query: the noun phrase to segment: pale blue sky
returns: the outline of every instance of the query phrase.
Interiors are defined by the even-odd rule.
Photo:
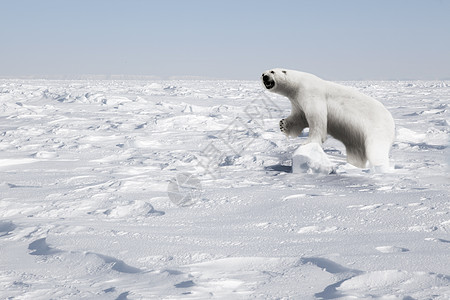
[[[274,67],[282,67],[310,72],[330,80],[363,79],[450,79],[450,1],[442,0],[382,0],[250,1],[202,1],[86,0],[0,0],[0,76],[49,76],[91,74],[155,75],[165,79],[171,76],[195,76],[230,79],[258,79],[263,70]]]

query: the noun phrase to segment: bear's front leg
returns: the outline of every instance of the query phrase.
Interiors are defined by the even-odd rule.
[[[297,137],[299,136],[305,127],[307,127],[307,123],[306,125],[300,115],[290,115],[288,118],[280,120],[279,124],[281,132],[282,132],[287,135],[285,136]]]
[[[309,127],[309,133],[308,138],[305,144],[312,143],[318,143],[320,146],[326,140],[327,136],[327,110],[326,103],[323,99],[315,97],[311,97],[304,105],[304,109],[305,117],[308,123]]]
[[[315,115],[309,122],[309,133],[308,138],[305,143],[305,144],[312,143],[317,143],[321,146],[325,141],[327,137],[327,120],[319,117],[321,116],[319,115]]]

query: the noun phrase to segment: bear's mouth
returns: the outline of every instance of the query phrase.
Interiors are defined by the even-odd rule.
[[[273,88],[275,85],[275,81],[267,75],[264,75],[263,78],[263,82],[266,88],[269,89]]]
[[[272,80],[268,81],[264,81],[264,84],[267,89],[270,89],[274,87],[275,86],[275,82]]]

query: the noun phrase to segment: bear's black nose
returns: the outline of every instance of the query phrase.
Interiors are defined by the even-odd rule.
[[[263,75],[263,81],[265,82],[269,80],[270,78],[268,75],[264,74]]]

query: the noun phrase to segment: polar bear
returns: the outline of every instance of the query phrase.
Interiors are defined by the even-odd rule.
[[[348,163],[360,168],[370,167],[382,170],[386,170],[389,166],[389,154],[395,135],[395,125],[391,113],[378,101],[351,88],[320,79],[314,75],[297,71],[278,68],[266,71],[262,75],[262,80],[265,88],[272,92],[285,96],[290,100],[292,108],[291,114],[287,118],[280,121],[280,130],[288,136],[297,137],[302,132],[304,128],[309,127],[309,135],[306,143],[316,142],[320,145],[326,140],[328,134],[341,141],[346,147]]]

